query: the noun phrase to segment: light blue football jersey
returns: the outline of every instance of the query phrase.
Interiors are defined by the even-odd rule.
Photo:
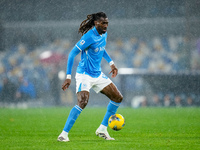
[[[81,52],[81,60],[77,68],[77,73],[81,73],[82,74],[84,73],[96,78],[97,77],[101,74],[101,61],[105,54],[107,55],[107,53],[105,49],[107,37],[107,32],[104,34],[100,35],[96,29],[95,26],[94,28],[90,30],[85,34],[82,37],[79,42],[77,42],[76,46]],[[109,58],[106,59],[109,63],[111,60],[110,56]]]

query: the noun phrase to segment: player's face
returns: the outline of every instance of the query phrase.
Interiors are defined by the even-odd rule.
[[[106,33],[108,25],[108,18],[105,18],[101,17],[97,22],[96,20],[95,26],[99,34],[102,34]]]

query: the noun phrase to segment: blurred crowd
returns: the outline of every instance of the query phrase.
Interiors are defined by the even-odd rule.
[[[181,37],[183,36],[177,37],[172,36],[170,37],[155,37],[150,39],[140,38],[133,38],[126,40],[122,40],[120,39],[109,43],[107,48],[110,53],[112,58],[118,61],[117,62],[119,67],[126,67],[142,69],[146,69],[151,72],[170,72],[174,71],[179,72],[177,71],[194,70],[200,70],[200,41],[195,39],[194,41],[190,41],[185,37]]]
[[[174,106],[178,107],[187,106],[193,106],[198,105],[199,107],[200,103],[200,95],[190,94],[183,94],[185,93],[177,95],[173,93],[169,93],[167,94],[155,94],[152,99],[152,105],[155,106],[162,106],[167,107]]]
[[[135,96],[131,101],[131,105],[133,108],[144,107],[150,106],[157,107],[187,107],[200,106],[200,94],[190,94],[192,93],[186,94],[184,93],[180,94],[176,94],[172,92],[170,93],[155,93],[151,96],[149,97],[142,95],[144,96]]]
[[[54,98],[55,104],[60,104],[60,83],[62,79],[58,77],[58,73],[63,70],[64,72],[66,71],[67,57],[69,53],[75,44],[66,39],[57,39],[55,41],[38,46],[34,49],[23,43],[14,46],[0,53],[0,101],[3,102],[16,102],[14,103],[42,98],[50,95]],[[150,39],[148,38],[140,38],[134,37],[130,39],[116,39],[108,42],[106,47],[107,51],[116,64],[118,68],[131,68],[144,69],[150,72],[163,72],[167,73],[171,72],[188,71],[195,71],[200,70],[200,39],[189,40],[182,36],[172,36],[170,37],[155,37]],[[102,69],[105,73],[110,72],[110,68],[106,61],[102,61]],[[159,99],[163,98],[162,101],[155,105],[167,105],[167,97],[158,95]],[[75,58],[74,66],[77,66],[80,59],[80,56]],[[175,99],[174,104],[170,103],[169,105],[175,105],[176,102],[180,101],[178,97],[174,96]],[[76,67],[72,69],[74,74]],[[188,103],[190,103],[191,99],[187,99]],[[157,101],[152,98],[152,102]],[[141,84],[138,80],[136,83]],[[118,86],[121,83],[117,82]]]

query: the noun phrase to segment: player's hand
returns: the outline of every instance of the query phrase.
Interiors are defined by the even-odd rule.
[[[62,84],[62,88],[65,92],[66,88],[67,90],[68,88],[69,87],[71,83],[71,79],[65,79],[64,83]]]
[[[109,74],[113,73],[112,74],[111,78],[112,77],[113,78],[117,76],[118,72],[118,70],[114,64],[113,64],[109,67],[111,67],[111,70]]]

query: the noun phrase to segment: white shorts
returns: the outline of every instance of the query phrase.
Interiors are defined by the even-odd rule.
[[[82,91],[87,91],[89,92],[92,87],[93,89],[96,93],[98,93],[105,87],[111,83],[113,82],[102,72],[101,71],[101,75],[97,78],[94,78],[86,74],[82,74],[76,73],[75,79],[76,77],[76,93]]]

